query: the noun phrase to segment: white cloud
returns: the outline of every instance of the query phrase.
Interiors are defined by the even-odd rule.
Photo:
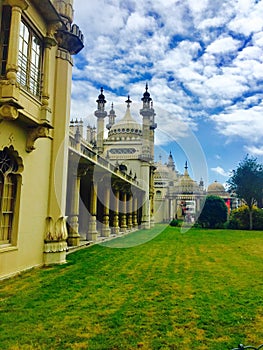
[[[237,50],[240,44],[240,42],[239,41],[234,39],[231,37],[225,37],[214,41],[207,47],[206,52],[212,54],[225,54],[231,52],[233,52]]]
[[[218,131],[222,134],[229,137],[235,137],[242,138],[245,140],[252,140],[253,142],[257,142],[261,140],[263,136],[263,120],[262,116],[263,112],[263,104],[259,105],[249,109],[236,109],[233,107],[229,108],[225,114],[214,115],[211,117],[217,124]]]
[[[229,177],[229,172],[226,172],[222,167],[218,166],[214,168],[211,168],[212,171],[216,173],[225,177]]]
[[[262,87],[263,73],[263,1],[245,0],[234,1],[230,0],[159,0],[151,1],[127,0],[93,1],[77,0],[75,4],[75,20],[85,34],[85,48],[76,58],[73,70],[74,78],[72,92],[72,116],[85,118],[96,123],[93,113],[96,108],[96,102],[100,85],[104,86],[108,110],[111,103],[122,106],[128,93],[133,101],[133,106],[140,101],[147,80],[155,108],[161,109],[156,117],[159,129],[165,132],[175,131],[176,138],[183,137],[190,126],[197,130],[200,117],[211,120],[210,127],[217,131],[224,143],[237,140],[245,142],[247,148],[240,147],[240,151],[248,150],[260,153],[262,149],[258,145],[263,136],[263,107],[262,103],[263,97]],[[167,139],[159,134],[157,142],[167,144]],[[221,161],[227,157],[222,155]]]
[[[252,146],[245,146],[245,149],[248,154],[255,156],[263,156],[263,145],[259,146],[254,146],[254,145]]]

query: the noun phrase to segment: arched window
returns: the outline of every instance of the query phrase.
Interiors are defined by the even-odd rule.
[[[159,199],[162,197],[162,192],[159,190],[157,190],[156,193],[156,198]]]
[[[18,171],[22,169],[21,158],[17,157],[12,147],[8,148],[6,147],[5,149],[0,151],[0,246],[12,244],[16,244],[16,238],[14,234],[14,230],[15,216],[17,208],[17,201],[19,190],[20,184]]]

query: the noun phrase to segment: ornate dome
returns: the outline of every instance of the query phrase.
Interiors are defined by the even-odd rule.
[[[142,129],[141,125],[134,120],[131,115],[130,110],[130,106],[131,100],[130,102],[129,96],[127,102],[126,100],[127,105],[127,109],[125,114],[123,118],[119,121],[111,126],[111,128],[108,134],[108,138],[111,140],[136,139],[141,138],[142,134]]]
[[[213,183],[208,186],[207,193],[210,194],[214,194],[216,195],[221,194],[225,194],[226,192],[224,186],[220,183],[216,181],[213,182]]]
[[[170,174],[169,170],[167,166],[167,165],[160,163],[155,164],[157,165],[154,175],[155,179],[168,179]]]
[[[185,170],[185,171],[183,175],[182,174],[180,178],[178,181],[175,186],[177,192],[185,194],[196,193],[200,192],[200,188],[197,183],[197,182],[190,178],[192,177],[189,176],[187,163],[186,161]]]

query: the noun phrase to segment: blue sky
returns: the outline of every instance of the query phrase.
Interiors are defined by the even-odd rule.
[[[158,128],[156,134],[156,160],[161,154],[163,163],[171,149],[178,170],[182,173],[187,158],[192,173],[196,180],[208,173],[207,183],[217,180],[223,183],[228,179],[230,171],[236,167],[246,154],[256,156],[259,162],[263,161],[263,0],[257,0],[123,0],[93,1],[75,0],[75,21],[80,27],[85,37],[85,47],[74,59],[71,114],[73,118],[81,118],[92,125],[96,124],[94,112],[100,87],[104,87],[108,111],[113,101],[117,117],[122,118],[126,107],[124,102],[129,94],[133,102],[131,112],[135,119],[141,120],[138,112],[141,107],[140,101],[147,81],[154,103]]]

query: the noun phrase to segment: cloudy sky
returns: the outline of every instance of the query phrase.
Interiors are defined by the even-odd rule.
[[[71,114],[73,118],[81,118],[92,125],[97,124],[93,114],[96,107],[96,99],[103,85],[109,111],[112,101],[118,117],[123,117],[128,93],[132,101],[131,112],[135,119],[140,119],[138,111],[141,107],[141,99],[147,81],[154,103],[158,128],[156,134],[156,160],[161,155],[162,163],[166,161],[166,153],[172,152],[178,170],[183,171],[185,160],[189,162],[194,174],[199,176],[198,167],[203,168],[207,165],[209,183],[217,180],[223,183],[228,179],[229,172],[236,167],[246,154],[256,156],[259,162],[263,161],[263,0],[104,0],[75,0],[75,21],[85,35],[85,47],[74,59]]]

